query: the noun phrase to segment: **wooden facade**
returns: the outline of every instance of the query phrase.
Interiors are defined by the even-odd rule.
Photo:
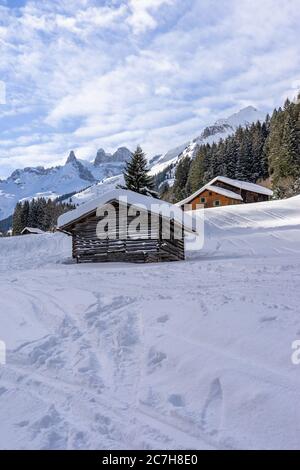
[[[206,208],[209,208],[223,206],[238,204],[243,203],[240,200],[217,193],[210,189],[206,189],[188,203],[191,207],[190,206],[189,210],[196,210],[197,206],[202,205]]]
[[[72,236],[72,256],[78,263],[89,262],[101,262],[116,261],[139,262],[176,261],[185,259],[184,240],[184,227],[172,219],[166,220],[160,215],[153,214],[149,211],[132,211],[131,205],[121,205],[117,199],[109,203],[114,206],[116,217],[110,220],[109,212],[105,211],[105,204],[102,209],[105,215],[98,217],[96,209],[61,227],[60,230],[66,232]],[[98,238],[97,231],[98,224],[105,221],[106,225],[105,237]],[[138,224],[139,231],[134,230],[133,226],[137,216],[142,223]],[[170,226],[170,236],[165,229]]]

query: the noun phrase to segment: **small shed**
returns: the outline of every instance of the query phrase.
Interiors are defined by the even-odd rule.
[[[273,191],[260,185],[244,181],[237,180],[222,176],[218,176],[202,187],[190,196],[176,204],[183,209],[191,210],[195,210],[199,204],[207,208],[223,206],[246,203],[260,202],[269,200],[273,193]]]
[[[21,235],[36,234],[41,234],[46,233],[40,229],[31,227],[26,227],[22,230]]]
[[[169,261],[184,260],[185,256],[184,236],[186,232],[191,233],[196,231],[196,223],[195,219],[177,207],[164,201],[125,190],[114,190],[90,201],[60,216],[58,220],[58,230],[72,236],[72,256],[79,262],[90,262],[113,261],[142,262]]]

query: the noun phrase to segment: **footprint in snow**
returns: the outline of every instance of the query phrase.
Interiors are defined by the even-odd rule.
[[[16,423],[16,426],[23,428],[23,427],[27,427],[29,425],[29,421],[27,420],[26,420]]]
[[[183,407],[185,406],[185,402],[183,397],[179,394],[171,394],[168,399],[169,402],[175,407]]]
[[[204,431],[212,435],[216,434],[218,433],[221,421],[221,417],[223,398],[223,393],[221,383],[218,377],[211,382],[210,389],[201,414],[201,426]]]
[[[163,315],[157,318],[157,322],[160,323],[166,323],[169,319],[169,317],[166,313],[165,315]]]
[[[277,316],[264,316],[260,318],[260,322],[262,323],[275,321],[277,318]]]
[[[38,438],[40,442],[40,446],[41,450],[65,449],[67,445],[68,425],[63,419],[59,413],[56,409],[54,405],[50,405],[50,406],[46,414],[43,415],[29,427],[32,433],[32,439]]]
[[[163,362],[167,359],[167,355],[164,352],[158,351],[153,348],[152,347],[149,351],[148,356],[147,365],[150,373],[154,372],[157,368],[161,367]]]
[[[87,447],[87,440],[85,435],[84,432],[80,431],[78,431],[72,439],[72,447],[70,448],[77,450],[86,449]]]

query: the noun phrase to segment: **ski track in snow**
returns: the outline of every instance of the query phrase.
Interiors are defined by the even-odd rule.
[[[0,367],[0,448],[49,449],[212,449],[299,448],[300,414],[298,399],[300,388],[300,369],[291,364],[291,343],[300,336],[299,300],[300,262],[300,198],[293,198],[284,220],[285,202],[264,204],[259,214],[253,206],[212,211],[207,215],[205,244],[202,251],[188,254],[187,262],[143,265],[118,264],[69,265],[70,239],[61,234],[17,237],[0,241],[1,339],[7,342],[7,364]]]

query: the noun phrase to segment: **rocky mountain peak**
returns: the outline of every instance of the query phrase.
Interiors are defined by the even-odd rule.
[[[73,150],[71,150],[69,155],[66,161],[66,164],[71,163],[77,162],[77,159]]]
[[[117,149],[117,150],[112,156],[112,161],[117,162],[124,163],[130,159],[132,155],[132,153],[125,147],[121,147]]]
[[[98,167],[99,166],[104,163],[124,163],[130,159],[132,154],[126,147],[121,147],[117,149],[117,151],[112,154],[106,153],[104,149],[100,148],[97,152],[96,157],[94,161],[94,166]]]
[[[225,119],[221,119],[216,122],[215,125],[229,125],[235,129],[239,126],[244,126],[250,124],[259,120],[262,121],[265,119],[265,113],[263,113],[258,110],[253,106],[248,106],[244,108]]]
[[[107,156],[105,150],[102,148],[100,148],[97,152],[94,162],[94,166],[98,166],[102,163],[105,163],[107,159]]]

